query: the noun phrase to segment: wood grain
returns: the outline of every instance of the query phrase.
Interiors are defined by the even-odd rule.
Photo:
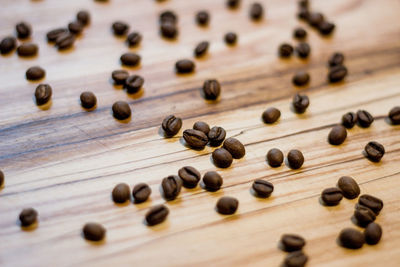
[[[222,0],[206,0],[200,1],[172,0],[162,3],[146,0],[115,0],[102,4],[89,0],[59,1],[55,0],[29,1],[2,0],[0,37],[13,34],[15,24],[24,19],[33,25],[32,41],[40,46],[39,56],[32,59],[21,59],[15,54],[0,57],[0,167],[6,175],[6,185],[0,192],[0,266],[112,266],[278,266],[286,255],[276,247],[282,233],[298,233],[307,239],[305,251],[309,257],[309,266],[398,266],[400,259],[400,210],[398,189],[400,185],[400,127],[388,124],[385,117],[392,107],[400,104],[400,2],[396,0],[358,0],[312,1],[313,9],[322,12],[338,26],[332,38],[323,38],[295,18],[296,2],[291,0],[260,0],[266,7],[266,18],[257,24],[248,20],[248,7],[252,1],[244,0],[238,11],[227,11]],[[204,173],[216,169],[209,158],[214,149],[207,147],[201,151],[193,151],[183,146],[181,134],[199,120],[224,127],[228,136],[235,136],[246,145],[247,155],[226,170],[218,169],[224,179],[223,190],[211,194],[200,188],[184,190],[176,201],[166,203],[171,212],[168,221],[150,229],[143,224],[144,215],[150,206],[164,202],[159,193],[160,180],[186,165],[194,166]],[[339,206],[327,208],[319,204],[319,195],[324,188],[334,186],[341,175],[352,175],[360,184],[362,192],[374,195],[384,200],[385,206],[377,221],[384,228],[383,240],[377,246],[367,246],[357,251],[346,250],[336,244],[337,235],[343,227],[355,227],[350,220],[356,200],[343,200]],[[89,10],[93,21],[70,51],[60,53],[45,41],[46,32],[55,27],[67,25],[81,8]],[[121,54],[130,50],[142,55],[142,65],[128,72],[142,75],[146,80],[143,94],[130,96],[110,82],[111,71],[121,68],[118,60]],[[369,129],[350,129],[346,142],[337,148],[326,142],[330,128],[337,123],[345,112],[366,109],[378,118]],[[308,30],[312,53],[310,60],[280,60],[276,54],[278,44],[292,41],[292,29],[301,24]],[[138,205],[115,206],[111,201],[110,193],[114,185],[121,182],[132,184],[147,182],[153,190],[150,202]],[[26,69],[34,65],[40,65],[47,70],[45,81],[55,89],[51,109],[39,110],[32,99],[36,83],[27,82],[24,77]],[[303,151],[306,161],[300,170],[294,171],[285,166],[273,170],[265,162],[265,153],[275,146],[286,153],[294,147]],[[197,70],[194,75],[177,76],[174,72],[174,61],[183,58],[191,58],[195,45],[204,39],[211,42],[209,55],[204,59],[196,60]],[[158,35],[158,13],[167,8],[178,12],[180,34],[177,41],[165,41]],[[349,75],[344,83],[329,85],[326,80],[328,58],[335,50],[345,53]],[[128,49],[122,39],[116,38],[110,32],[111,23],[121,19],[145,36],[140,48]],[[106,241],[98,246],[87,242],[80,236],[83,224],[90,221],[102,223],[108,229]],[[162,119],[171,113],[183,118],[183,129],[175,138],[164,139],[158,130]],[[222,97],[218,103],[205,102],[198,91],[206,78],[217,78],[222,84]],[[33,231],[22,231],[17,222],[19,211],[25,207],[33,207],[39,211],[39,226]],[[213,210],[217,199],[224,195],[235,196],[241,203],[236,216],[221,216]],[[381,163],[375,164],[365,159],[361,153],[365,144],[372,140],[382,143],[388,151]],[[260,177],[276,185],[272,197],[266,200],[255,199],[249,191],[252,182]],[[133,111],[132,121],[125,124],[114,120],[111,114],[111,105],[118,100],[129,101]],[[307,93],[312,102],[306,114],[299,116],[290,111],[291,98],[297,92]],[[87,113],[79,106],[79,94],[85,90],[93,91],[98,99],[97,110]],[[293,88],[290,77],[300,68],[309,71],[312,78],[311,85],[304,89]],[[268,126],[259,119],[263,111],[270,106],[278,107],[283,114],[278,124]],[[195,25],[194,14],[201,9],[210,10],[212,18],[210,26],[204,29]],[[239,36],[239,45],[229,48],[223,42],[223,35],[228,31],[236,31]]]

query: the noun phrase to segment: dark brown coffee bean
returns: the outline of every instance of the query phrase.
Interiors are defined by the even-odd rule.
[[[206,100],[215,100],[219,97],[221,92],[221,88],[220,84],[217,80],[213,79],[209,80],[206,80],[203,85],[203,95]]]
[[[303,29],[305,28],[299,27],[295,29],[293,33],[293,37],[299,40],[303,40],[307,37],[307,33],[306,30]]]
[[[284,157],[283,153],[278,149],[274,148],[270,150],[269,150],[266,157],[268,164],[272,167],[279,167],[283,163]]]
[[[297,53],[297,55],[301,58],[307,58],[309,55],[311,51],[311,49],[308,43],[302,42],[298,44],[295,49]]]
[[[18,37],[20,39],[25,39],[31,36],[32,31],[31,27],[28,23],[24,22],[21,22],[16,25],[17,38]]]
[[[35,92],[35,97],[37,105],[43,105],[49,102],[51,98],[52,94],[52,88],[47,84],[39,84],[36,89]]]
[[[176,199],[179,194],[181,190],[182,185],[182,181],[179,177],[175,175],[171,175],[163,179],[162,182],[161,187],[162,185],[163,194],[164,198],[168,201],[172,201],[172,200]]]
[[[207,135],[208,135],[208,134],[210,130],[210,128],[208,124],[204,122],[200,121],[196,122],[193,126],[193,129],[196,130],[201,131]]]
[[[138,54],[129,52],[128,53],[124,53],[120,58],[121,61],[123,65],[130,66],[130,67],[137,66],[139,65],[141,61],[141,57]]]
[[[192,129],[188,129],[183,132],[183,137],[187,145],[193,148],[198,149],[202,149],[207,145],[208,141],[208,137],[201,131],[196,130]]]
[[[249,15],[252,20],[256,21],[262,19],[263,15],[264,12],[263,7],[260,3],[253,3],[250,8],[250,10]]]
[[[226,196],[219,199],[216,205],[216,210],[217,208],[218,213],[225,215],[229,215],[233,214],[237,211],[239,203],[239,201],[235,198]]]
[[[356,114],[353,112],[348,112],[342,116],[342,125],[348,129],[349,129],[353,128],[355,124],[356,124],[358,119]]]
[[[177,73],[186,74],[186,73],[190,73],[194,72],[195,68],[195,63],[192,61],[188,59],[184,59],[176,62],[175,66],[176,70]]]
[[[84,27],[81,23],[77,21],[78,22],[73,22],[68,24],[68,28],[71,33],[78,35],[83,31],[83,27]]]
[[[15,49],[17,44],[16,39],[13,37],[6,37],[1,41],[0,46],[0,53],[4,55],[9,53]]]
[[[208,171],[210,172],[205,173],[203,177],[203,183],[205,187],[206,190],[209,191],[213,192],[218,191],[221,187],[223,183],[223,179],[222,178],[217,172],[213,171]]]
[[[36,210],[32,208],[26,208],[28,209],[23,209],[19,216],[20,223],[22,227],[28,227],[37,222],[37,220],[38,214]]]
[[[38,66],[34,66],[30,68],[26,71],[26,76],[27,80],[35,81],[44,78],[46,73],[44,69]]]
[[[128,31],[129,29],[129,25],[126,23],[121,21],[117,21],[112,24],[112,28],[114,35],[119,36],[125,35]]]
[[[153,207],[146,213],[145,218],[147,225],[152,226],[162,223],[167,218],[169,213],[169,209],[166,206],[162,205],[158,205]]]
[[[135,185],[133,189],[132,194],[134,201],[136,204],[146,202],[149,197],[150,196],[152,191],[150,187],[146,184],[144,183],[140,183],[136,185]]]
[[[173,23],[168,21],[161,23],[160,29],[162,36],[169,39],[174,39],[178,35],[178,31],[177,26]]]
[[[124,86],[129,94],[133,94],[139,92],[142,87],[144,83],[144,79],[141,76],[137,75],[131,75],[126,79],[125,84]]]
[[[308,18],[308,22],[311,26],[316,27],[317,27],[324,21],[324,17],[321,13],[315,12],[313,12],[309,14]]]
[[[359,197],[358,203],[371,209],[375,214],[375,215],[379,215],[379,214],[383,207],[383,201],[380,199],[371,195],[365,194]]]
[[[210,143],[210,146],[215,147],[216,147],[222,144],[222,143],[225,139],[226,135],[226,131],[221,127],[217,126],[213,127],[212,127],[208,134],[208,139]]]
[[[279,109],[272,107],[264,111],[262,115],[262,120],[263,118],[264,123],[269,124],[275,123],[280,117],[281,115],[281,113]]]
[[[174,116],[175,115],[169,115],[163,120],[162,125],[162,129],[163,129],[165,134],[167,137],[171,137],[177,134],[181,128],[182,126],[182,119]]]
[[[113,115],[116,119],[120,120],[124,120],[129,118],[131,115],[131,110],[128,103],[124,101],[118,101],[114,103],[112,107]]]
[[[196,15],[196,20],[197,24],[201,26],[205,26],[208,25],[210,17],[208,12],[203,10],[204,11],[199,11]]]
[[[390,120],[393,125],[399,125],[400,123],[400,106],[395,106],[397,107],[392,108],[389,113],[388,116]]]
[[[29,57],[37,55],[39,49],[37,45],[32,43],[23,43],[17,48],[17,52],[20,57]]]
[[[124,203],[130,199],[130,189],[128,185],[124,183],[119,183],[121,184],[116,185],[113,190],[112,193],[112,198],[115,203]]]
[[[331,83],[334,83],[342,81],[347,75],[348,71],[346,67],[342,65],[338,65],[331,68],[328,75],[328,78]]]
[[[209,46],[209,42],[205,41],[201,42],[196,46],[196,47],[194,51],[194,55],[197,57],[201,57],[203,56],[207,53]]]
[[[0,189],[4,184],[4,179],[5,181],[4,177],[4,174],[0,169]]]
[[[385,149],[383,145],[377,142],[373,141],[370,141],[365,147],[365,151],[367,158],[374,162],[380,162],[385,153]]]
[[[320,33],[320,34],[325,35],[330,35],[334,30],[336,26],[332,23],[331,22],[323,21],[318,25],[318,29]]]
[[[339,239],[341,246],[351,249],[358,249],[362,247],[365,241],[364,236],[361,232],[355,229],[350,228],[346,228],[341,231],[339,235]]]
[[[272,193],[274,189],[274,188],[273,184],[267,181],[261,180],[262,179],[258,179],[253,182],[252,188],[254,191],[256,196],[262,198],[268,198]]]
[[[126,80],[129,76],[129,73],[127,71],[123,70],[116,70],[112,72],[112,79],[113,79],[115,84],[117,85],[121,85],[125,84]]]
[[[178,171],[178,174],[182,181],[185,188],[195,188],[199,182],[201,178],[201,176],[200,172],[193,167],[189,166],[185,166]]]
[[[296,113],[301,114],[305,112],[308,107],[310,103],[308,96],[304,95],[296,94],[293,99],[292,104],[293,108]]]
[[[294,149],[289,152],[287,156],[289,167],[293,169],[300,169],[304,162],[304,157],[302,153],[298,150]]]
[[[335,125],[331,130],[328,136],[328,140],[331,145],[339,145],[343,143],[346,140],[347,136],[347,131],[345,127],[341,125]]]
[[[373,245],[378,244],[382,236],[382,229],[380,225],[376,223],[369,223],[364,232],[365,242],[370,245]]]
[[[131,32],[127,37],[126,41],[129,47],[133,47],[137,46],[141,43],[142,39],[142,35],[140,33],[136,32]]]
[[[358,124],[360,127],[367,128],[373,123],[374,119],[374,118],[368,111],[364,110],[361,110],[357,111]]]
[[[303,71],[299,71],[293,76],[292,80],[293,84],[297,86],[303,86],[309,83],[310,79],[310,75],[307,72]]]
[[[212,152],[212,158],[215,166],[216,166],[220,168],[226,168],[230,167],[233,161],[233,158],[231,154],[225,149],[223,148],[219,148]]]
[[[335,53],[330,57],[329,62],[329,66],[332,67],[340,65],[343,65],[345,57],[344,57],[343,53],[337,52]]]
[[[310,12],[308,8],[300,8],[298,14],[297,12],[297,17],[302,20],[304,21],[308,21],[308,20],[310,16]]]
[[[283,58],[287,58],[291,56],[292,55],[294,50],[292,45],[285,43],[284,43],[279,46],[279,56]]]
[[[228,8],[233,9],[238,8],[240,4],[240,0],[226,0],[226,4]]]
[[[354,213],[354,218],[356,218],[358,226],[365,227],[370,223],[374,221],[375,221],[376,217],[373,211],[367,207],[362,205],[357,204]]]
[[[236,138],[230,137],[225,140],[223,144],[223,148],[224,148],[231,154],[234,159],[239,159],[245,156],[245,148],[243,144],[238,140]]]
[[[86,109],[91,109],[96,106],[97,102],[97,99],[93,92],[87,91],[82,93],[81,94],[80,96],[81,106]]]
[[[90,22],[90,15],[87,11],[83,10],[78,12],[76,17],[78,22],[80,22],[82,25],[87,26]]]
[[[231,45],[235,45],[236,43],[238,38],[236,33],[230,32],[229,32],[225,34],[224,39],[226,44]]]
[[[337,185],[339,189],[341,189],[343,196],[348,199],[354,199],[358,197],[360,193],[360,189],[356,181],[351,177],[347,176],[342,176],[338,181]]]
[[[68,33],[68,29],[64,28],[58,28],[53,30],[52,30],[47,33],[46,35],[48,42],[55,42],[58,37],[63,34]]]
[[[309,0],[299,0],[298,2],[298,6],[301,8],[308,8],[309,6]]]
[[[59,35],[56,40],[56,45],[60,51],[61,50],[67,49],[73,46],[75,41],[75,36],[72,34],[68,33],[64,33],[64,34]]]
[[[326,206],[335,206],[339,204],[343,197],[342,191],[338,188],[334,187],[330,188],[328,188],[323,190],[321,194],[321,198]]]
[[[160,24],[161,23],[170,22],[174,24],[176,24],[178,22],[178,18],[176,14],[172,11],[168,10],[163,12],[159,15]]]
[[[294,234],[283,234],[281,238],[282,249],[287,252],[291,252],[301,250],[305,246],[306,242],[304,238],[298,235]]]
[[[101,224],[95,223],[86,223],[83,228],[83,232],[82,230],[85,239],[91,241],[100,241],[104,239],[106,234],[106,230]]]
[[[296,251],[288,254],[285,258],[283,265],[285,267],[304,267],[306,264],[308,260],[308,256],[306,255],[301,251]]]

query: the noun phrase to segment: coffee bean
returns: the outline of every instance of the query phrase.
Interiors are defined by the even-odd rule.
[[[302,20],[307,21],[308,21],[308,20],[310,16],[310,10],[309,12],[308,8],[300,8],[298,14],[297,12],[297,17]]]
[[[339,145],[343,143],[346,140],[347,136],[347,131],[345,127],[341,125],[335,125],[331,130],[328,137],[328,140],[331,145]]]
[[[193,167],[189,166],[185,166],[178,171],[178,174],[182,181],[185,188],[195,188],[199,182],[201,178],[201,176],[200,172]]]
[[[266,157],[268,164],[272,167],[279,167],[283,163],[284,157],[283,153],[278,149],[274,148],[270,150],[269,150]]]
[[[90,15],[87,11],[83,10],[78,12],[76,17],[78,22],[80,22],[82,25],[87,26],[90,22]]]
[[[114,84],[118,85],[122,85],[125,84],[126,80],[129,76],[129,73],[127,71],[123,70],[116,70],[112,72],[112,79],[114,80]]]
[[[400,123],[400,106],[395,106],[397,107],[392,108],[390,111],[388,116],[390,120],[393,125],[399,125]]]
[[[263,7],[260,3],[253,3],[250,8],[250,10],[249,15],[252,20],[256,21],[262,19],[263,15],[264,12]]]
[[[144,183],[140,183],[136,185],[135,185],[133,189],[132,194],[134,201],[136,204],[145,202],[149,197],[150,196],[152,191],[150,187],[146,184]]]
[[[321,13],[315,12],[313,12],[309,14],[308,18],[308,22],[311,26],[316,27],[317,27],[324,21],[324,17]]]
[[[217,80],[213,79],[209,80],[206,80],[203,85],[203,95],[206,100],[215,100],[219,97],[221,92],[221,88],[220,84]]]
[[[85,27],[79,22],[73,22],[68,24],[68,28],[71,33],[78,35],[83,31],[83,27]]]
[[[339,52],[334,53],[331,57],[330,56],[329,63],[328,61],[330,67],[338,66],[339,65],[343,65],[344,61],[345,58],[343,54]]]
[[[64,34],[59,35],[56,40],[56,45],[60,51],[61,50],[67,49],[73,46],[75,41],[75,36],[72,34],[68,33],[64,33]]]
[[[37,55],[39,49],[37,45],[32,43],[23,43],[17,48],[17,52],[20,57],[31,57]]]
[[[292,45],[285,43],[284,43],[279,46],[279,56],[283,58],[287,58],[291,56],[292,55],[294,50],[292,46]]]
[[[339,204],[343,197],[342,191],[338,188],[334,187],[330,188],[328,188],[323,190],[321,194],[321,198],[326,206],[335,206]]]
[[[293,33],[293,37],[299,40],[303,40],[307,37],[307,33],[306,30],[303,29],[305,28],[299,27],[295,29]]]
[[[331,22],[323,21],[318,25],[318,29],[320,33],[320,34],[325,35],[330,35],[334,30],[336,26],[332,23]]]
[[[121,21],[117,21],[112,24],[112,28],[114,35],[119,36],[125,35],[128,31],[129,29],[129,25],[126,23]]]
[[[342,65],[338,65],[331,68],[328,75],[328,78],[331,83],[334,83],[342,81],[347,75],[348,71],[346,67]]]
[[[281,238],[281,242],[283,250],[287,252],[291,252],[301,250],[305,246],[306,242],[304,238],[298,235],[294,234],[284,234]]]
[[[86,109],[91,109],[96,106],[97,102],[97,99],[93,92],[87,91],[82,93],[81,94],[80,96],[81,106]]]
[[[356,114],[353,112],[348,112],[342,116],[342,125],[348,129],[349,129],[353,128],[355,124],[356,124],[358,119]]]
[[[35,81],[44,78],[44,77],[46,73],[44,69],[38,66],[33,66],[35,67],[30,67],[26,72],[26,76],[27,80]]]
[[[142,87],[144,83],[144,79],[141,76],[137,75],[131,75],[126,79],[125,84],[124,86],[129,94],[133,94],[139,92]]]
[[[362,205],[357,204],[354,212],[354,216],[356,219],[359,226],[364,227],[365,227],[370,223],[374,221],[375,221],[376,217],[373,211],[367,207]]]
[[[5,181],[4,177],[4,174],[0,169],[0,189],[4,184],[4,179]]]
[[[272,107],[264,111],[262,115],[262,120],[263,118],[264,123],[269,124],[275,123],[280,117],[281,115],[281,113],[279,109]]]
[[[231,154],[234,159],[239,159],[245,156],[245,148],[243,144],[238,140],[236,138],[230,137],[225,140],[223,144],[223,148],[224,148]]]
[[[177,74],[178,73],[184,74],[187,73],[192,73],[195,69],[195,63],[192,61],[188,59],[184,59],[176,62],[175,66]]]
[[[95,223],[86,223],[83,228],[83,232],[82,230],[85,239],[91,241],[99,241],[103,240],[106,234],[106,230],[101,224]]]
[[[365,242],[370,245],[373,245],[378,244],[382,236],[382,229],[380,225],[376,223],[369,223],[364,232]]]
[[[205,173],[203,177],[203,183],[205,187],[206,190],[209,191],[213,192],[218,191],[221,187],[223,183],[223,179],[222,178],[217,172],[213,171],[208,171],[210,172]]]
[[[225,34],[224,39],[226,44],[231,45],[235,45],[237,41],[237,34],[232,32],[229,32]]]
[[[55,42],[59,36],[63,34],[68,33],[68,29],[64,28],[58,28],[53,30],[52,30],[47,33],[46,35],[48,42]]]
[[[204,122],[200,121],[196,122],[193,126],[193,129],[196,130],[201,131],[205,134],[208,135],[208,134],[210,130],[210,128],[208,124]]]
[[[187,145],[193,148],[198,149],[204,149],[208,142],[208,137],[201,131],[196,130],[192,129],[188,129],[183,132],[183,137]]]
[[[18,37],[20,39],[25,39],[31,36],[32,31],[31,27],[28,23],[24,22],[21,22],[16,25],[17,38]]]
[[[293,99],[292,104],[293,108],[296,113],[301,114],[305,112],[309,105],[310,104],[308,96],[304,95],[296,94]]]
[[[178,18],[176,14],[172,11],[168,10],[163,12],[159,15],[160,24],[161,23],[170,22],[174,24],[176,24],[178,22]]]
[[[174,116],[175,115],[169,115],[163,120],[162,125],[162,129],[163,129],[165,134],[167,137],[171,137],[177,134],[181,128],[182,126],[182,119]]]
[[[309,6],[309,0],[299,0],[298,2],[298,6],[301,8],[308,8]]]
[[[300,169],[304,162],[304,157],[302,153],[298,150],[294,149],[289,152],[287,156],[289,167],[293,169]]]
[[[374,118],[368,111],[364,110],[358,110],[357,113],[358,125],[363,128],[368,128],[373,123],[374,119]]]
[[[226,196],[219,199],[216,205],[216,210],[217,208],[218,213],[225,215],[229,215],[233,214],[237,211],[239,203],[239,201],[235,198]]]
[[[178,30],[176,24],[173,23],[169,21],[166,21],[161,24],[160,29],[162,36],[169,39],[175,39],[178,34]]]
[[[210,146],[215,147],[219,146],[224,141],[226,136],[226,132],[222,127],[216,126],[214,127],[212,127],[208,134],[208,139],[210,143]]]
[[[36,210],[32,208],[26,208],[28,209],[23,209],[19,216],[20,223],[22,227],[28,227],[37,222],[37,220],[38,214]]]
[[[137,46],[141,43],[142,39],[142,35],[140,33],[136,32],[131,32],[127,37],[126,41],[129,47],[133,47]]]
[[[47,84],[39,84],[36,89],[35,92],[35,97],[37,105],[43,105],[47,103],[48,103],[51,98],[52,94],[52,88]]]
[[[112,198],[115,203],[124,203],[130,199],[130,189],[128,185],[124,183],[119,183],[121,184],[116,185],[113,190],[112,193]]]
[[[364,236],[361,232],[355,229],[349,228],[345,228],[340,232],[339,236],[339,240],[342,246],[346,248],[353,249],[358,249],[362,247],[365,241]]]
[[[298,44],[295,49],[297,53],[297,55],[301,58],[307,58],[309,55],[311,51],[311,49],[308,43],[302,42]]]
[[[267,181],[261,180],[262,179],[258,179],[253,182],[252,188],[254,191],[257,197],[264,198],[268,198],[271,194],[273,192],[274,188],[273,184]]]
[[[348,199],[353,199],[358,197],[360,193],[360,189],[356,181],[351,177],[347,176],[342,176],[338,181],[337,185],[339,189],[341,189],[343,196]]]
[[[128,103],[124,101],[118,101],[114,103],[112,107],[113,115],[116,119],[120,120],[124,120],[129,118],[131,115],[131,110]]]
[[[307,72],[303,71],[299,71],[293,76],[292,80],[293,84],[297,86],[303,86],[309,83],[310,79],[310,75]]]
[[[134,53],[127,52],[129,53],[124,53],[120,58],[121,61],[123,65],[129,66],[132,67],[136,66],[140,64],[141,58],[138,54]]]
[[[182,181],[178,176],[172,175],[163,179],[161,185],[163,190],[163,194],[164,198],[168,201],[172,201],[172,200],[176,199],[179,194],[181,190],[182,185]]]
[[[367,158],[374,162],[378,162],[381,160],[385,153],[385,149],[383,145],[377,142],[373,141],[371,142],[369,142],[365,147],[365,151]]]
[[[153,207],[146,213],[145,218],[147,225],[152,226],[162,223],[167,218],[169,213],[169,209],[166,206],[162,205],[158,205]]]
[[[240,0],[226,0],[226,4],[228,8],[234,9],[239,7],[240,3]]]
[[[306,255],[301,251],[296,251],[288,254],[285,259],[283,265],[285,267],[301,267],[305,266],[308,260],[308,256]]]
[[[196,47],[194,51],[194,53],[196,57],[200,57],[204,56],[207,52],[209,47],[209,42],[205,41],[201,42],[196,46]]]
[[[226,168],[230,167],[233,161],[232,155],[225,149],[223,148],[219,148],[212,152],[212,158],[215,166],[219,167],[220,168]]]
[[[208,12],[206,11],[199,11],[196,15],[196,21],[198,25],[203,26],[207,25],[209,23],[209,19],[210,17]]]
[[[1,41],[0,46],[0,53],[3,54],[7,54],[14,50],[16,48],[17,42],[16,44],[16,39],[13,37],[6,37]]]
[[[359,197],[358,203],[371,209],[375,214],[375,215],[379,215],[380,211],[382,210],[383,206],[384,205],[382,200],[378,198],[371,195],[365,194]]]

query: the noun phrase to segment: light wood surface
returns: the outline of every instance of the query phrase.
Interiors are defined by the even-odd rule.
[[[248,17],[249,0],[244,0],[238,11],[227,11],[222,0],[172,0],[161,3],[149,0],[112,0],[106,4],[80,0],[58,1],[2,0],[0,37],[14,34],[14,25],[22,19],[33,25],[32,41],[40,45],[39,57],[23,60],[15,54],[0,57],[0,167],[6,175],[5,186],[0,192],[0,266],[279,266],[286,254],[276,247],[283,233],[298,233],[308,240],[304,251],[309,257],[309,266],[400,266],[400,126],[390,126],[385,119],[389,110],[400,102],[400,2],[396,0],[313,0],[312,8],[323,13],[338,26],[332,38],[322,38],[307,26],[312,52],[310,60],[280,60],[275,53],[281,42],[296,43],[291,37],[293,28],[301,24],[295,17],[296,3],[292,0],[259,0],[266,7],[266,18],[260,23],[251,22]],[[194,166],[203,173],[216,169],[210,159],[212,148],[196,151],[186,148],[181,141],[182,132],[199,120],[224,127],[228,136],[235,136],[246,145],[247,155],[225,170],[217,169],[224,179],[223,190],[210,194],[199,187],[192,190],[183,189],[178,200],[166,203],[171,212],[166,223],[150,228],[143,224],[144,215],[151,205],[166,202],[160,197],[159,186],[162,178],[175,173],[184,165]],[[336,244],[337,235],[344,227],[355,227],[350,220],[356,200],[343,200],[339,206],[327,208],[319,204],[319,194],[324,188],[334,186],[342,175],[352,176],[359,182],[362,192],[380,197],[386,205],[377,220],[384,230],[382,241],[376,246],[366,246],[357,251],[346,250]],[[120,68],[119,56],[128,50],[122,39],[114,38],[109,29],[115,20],[124,20],[144,36],[142,45],[134,50],[142,56],[141,67],[128,70],[143,76],[146,80],[143,95],[129,96],[110,82],[111,71]],[[45,41],[46,31],[71,22],[80,9],[89,9],[93,21],[71,51],[60,53]],[[369,129],[350,129],[346,142],[337,148],[329,145],[326,140],[330,129],[345,112],[366,109],[378,118]],[[110,197],[111,189],[120,181],[133,185],[142,181],[150,184],[153,191],[151,201],[138,205],[115,206]],[[48,71],[44,81],[53,87],[52,107],[47,110],[39,110],[32,99],[36,83],[27,82],[24,76],[27,68],[38,64]],[[305,165],[295,172],[284,166],[273,170],[265,163],[265,154],[275,146],[286,153],[294,147],[304,152]],[[206,59],[196,60],[197,71],[194,75],[178,76],[174,73],[174,61],[183,58],[191,58],[195,44],[208,39],[212,46]],[[345,52],[349,75],[344,83],[329,85],[326,80],[328,58],[335,51]],[[158,33],[158,13],[170,8],[179,14],[179,39],[173,42],[163,40]],[[102,223],[108,230],[105,242],[96,246],[81,237],[81,226],[90,221]],[[218,78],[222,84],[222,97],[218,103],[205,102],[198,91],[206,78]],[[171,113],[183,118],[183,128],[175,138],[163,139],[159,130],[162,119]],[[39,225],[34,231],[21,231],[17,221],[19,212],[26,207],[34,207],[39,213]],[[224,195],[235,196],[240,202],[238,213],[232,216],[221,216],[213,210],[217,199]],[[264,178],[276,185],[272,197],[266,200],[256,199],[249,190],[254,179]],[[382,142],[387,151],[381,163],[374,164],[363,157],[362,150],[368,141]],[[118,100],[129,101],[134,115],[129,123],[119,123],[111,116],[111,105]],[[312,103],[304,116],[295,115],[290,109],[291,98],[297,92],[307,93]],[[98,99],[97,109],[89,114],[79,106],[79,94],[85,90],[93,91]],[[297,69],[309,70],[312,78],[311,85],[304,89],[293,88],[291,78]],[[263,124],[260,118],[263,111],[272,105],[283,112],[279,123],[269,126]],[[199,28],[194,22],[194,14],[201,9],[209,10],[212,18],[209,28]],[[223,42],[223,35],[228,31],[236,31],[239,36],[238,46],[229,48]]]

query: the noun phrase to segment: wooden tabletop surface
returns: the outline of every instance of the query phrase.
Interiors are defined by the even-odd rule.
[[[39,56],[29,59],[19,58],[16,53],[0,57],[0,168],[5,174],[5,185],[0,192],[0,266],[279,266],[286,254],[277,247],[283,233],[296,233],[308,240],[304,251],[309,257],[308,266],[400,266],[400,128],[389,124],[385,118],[392,107],[400,104],[400,2],[396,0],[313,0],[312,9],[323,13],[338,26],[332,37],[324,39],[314,30],[296,19],[296,0],[262,0],[267,16],[259,23],[252,22],[247,15],[252,0],[244,0],[237,11],[227,10],[223,0],[172,0],[161,3],[151,0],[112,0],[103,4],[90,0],[41,0],[2,0],[0,36],[14,35],[15,24],[24,19],[34,27],[31,41],[40,45]],[[344,199],[337,207],[324,207],[318,201],[323,188],[335,186],[338,179],[345,175],[355,177],[363,192],[382,198],[385,206],[376,221],[384,228],[380,244],[353,251],[339,247],[335,239],[343,228],[356,226],[350,221],[356,201]],[[166,203],[171,212],[168,219],[158,226],[148,227],[142,221],[150,206],[164,202],[159,190],[161,180],[186,165],[194,166],[202,173],[216,169],[224,178],[223,189],[212,194],[199,187],[191,190],[183,189],[177,200]],[[217,169],[209,158],[214,148],[195,151],[183,146],[182,132],[199,120],[225,128],[228,136],[234,136],[245,144],[247,154],[227,169]],[[93,19],[72,49],[61,53],[45,41],[46,31],[67,25],[81,8],[89,11]],[[141,67],[128,70],[145,78],[144,92],[131,96],[110,82],[111,72],[120,68],[119,56],[130,50],[142,55]],[[343,145],[335,147],[328,144],[327,135],[344,113],[360,109],[369,111],[377,118],[370,128],[353,127]],[[146,181],[152,188],[151,200],[143,204],[117,206],[110,200],[111,189],[121,181],[132,185]],[[277,48],[282,42],[297,43],[292,37],[293,28],[300,25],[306,28],[312,51],[309,60],[277,58]],[[48,110],[41,110],[34,104],[33,93],[37,84],[25,80],[25,69],[35,65],[43,67],[47,73],[44,81],[53,87],[52,105]],[[305,164],[300,170],[292,170],[284,165],[273,170],[265,161],[266,151],[275,147],[286,153],[295,148],[304,152]],[[204,40],[211,41],[209,56],[196,61],[197,69],[194,75],[177,76],[173,70],[177,59],[192,58],[195,45]],[[334,85],[327,84],[327,60],[334,51],[344,52],[349,74],[344,82]],[[158,32],[158,14],[168,8],[179,14],[179,37],[175,42],[162,39]],[[127,21],[133,30],[141,32],[144,38],[140,48],[129,49],[122,38],[115,38],[109,29],[115,20]],[[107,239],[100,244],[92,244],[81,237],[82,225],[94,221],[107,227]],[[161,120],[170,113],[183,118],[183,127],[175,138],[163,139],[160,129]],[[203,80],[216,77],[222,84],[222,96],[217,103],[204,101],[200,93]],[[214,209],[216,201],[223,195],[236,197],[241,203],[234,216],[220,216]],[[39,213],[38,228],[23,232],[18,223],[18,214],[25,207],[34,207]],[[380,163],[372,163],[362,155],[364,145],[373,140],[383,143],[387,152]],[[260,178],[273,182],[275,190],[269,199],[256,199],[249,190],[253,181]],[[127,123],[120,123],[111,116],[111,105],[118,100],[128,101],[132,109],[132,119]],[[306,93],[312,102],[306,113],[300,116],[290,110],[291,99],[296,92]],[[80,107],[79,94],[85,90],[93,91],[98,99],[97,109],[89,113]],[[301,89],[293,87],[291,80],[296,70],[307,70],[311,76],[311,85]],[[266,126],[261,120],[262,111],[273,106],[282,111],[280,122]],[[200,28],[194,22],[194,14],[203,8],[211,13],[210,27]],[[222,36],[229,31],[236,31],[240,39],[235,47],[226,47]]]

